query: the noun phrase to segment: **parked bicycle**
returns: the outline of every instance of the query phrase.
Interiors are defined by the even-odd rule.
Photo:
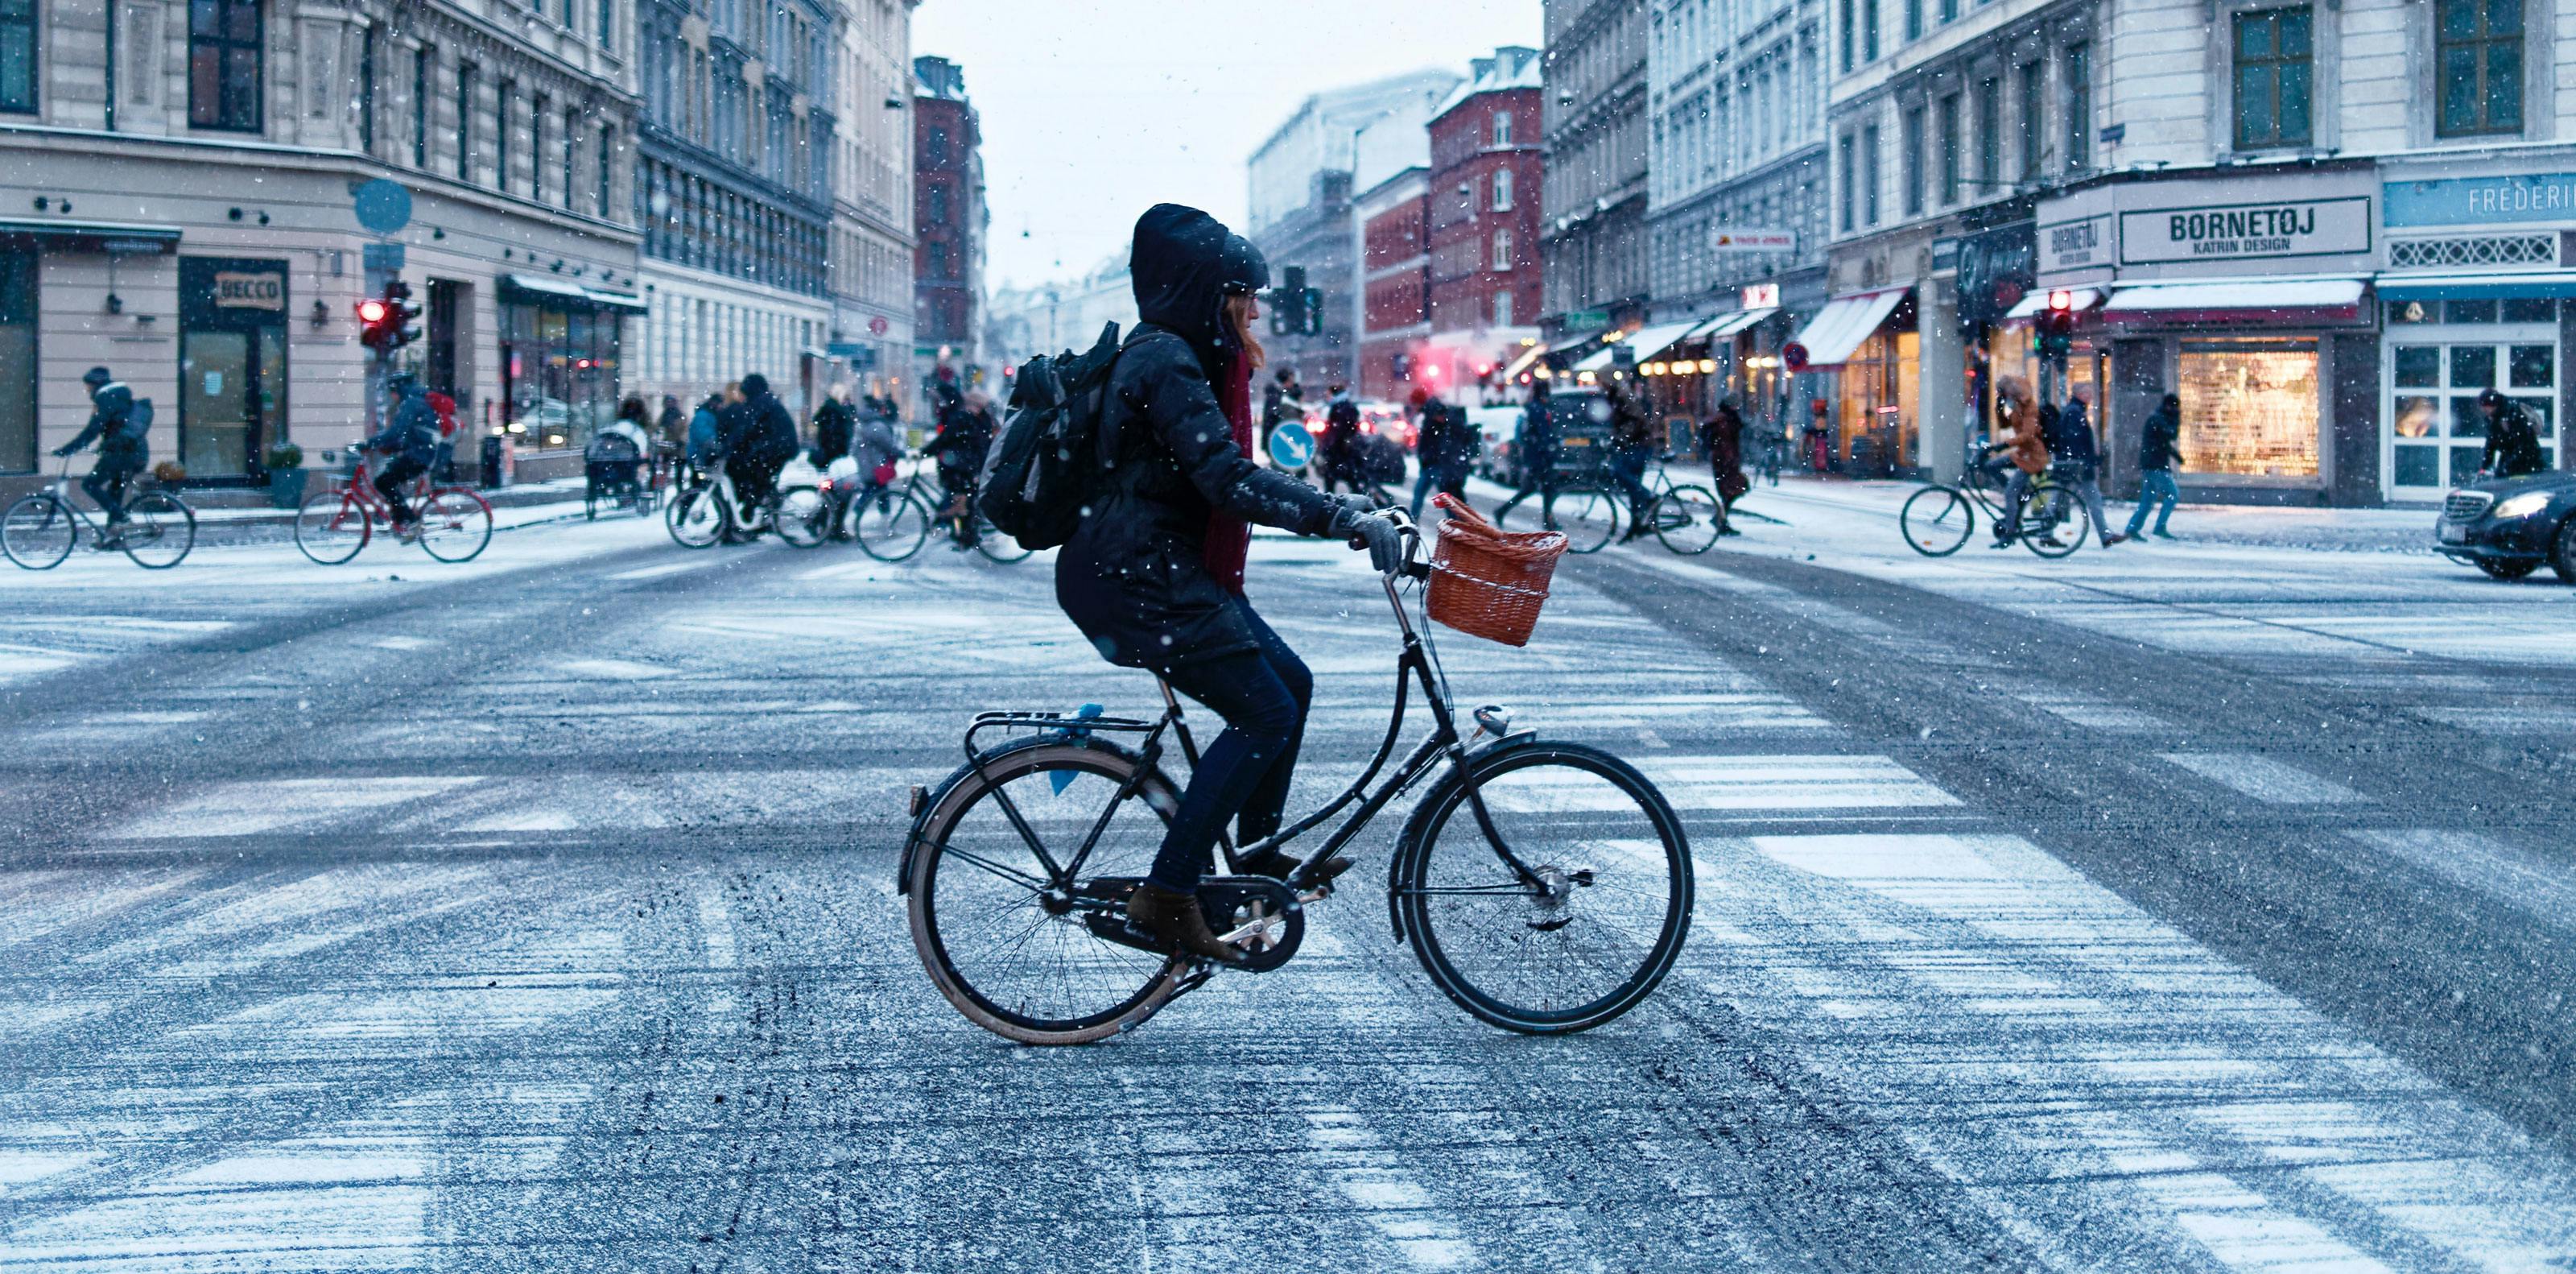
[[[1503,1029],[1529,1033],[1572,1033],[1610,1021],[1642,1001],[1672,968],[1686,936],[1694,896],[1691,860],[1681,822],[1654,783],[1617,756],[1588,746],[1542,741],[1494,705],[1475,709],[1476,737],[1462,738],[1427,623],[1417,628],[1400,587],[1430,578],[1417,529],[1393,510],[1406,538],[1404,563],[1381,579],[1400,637],[1392,721],[1373,759],[1345,791],[1291,827],[1239,848],[1219,839],[1226,874],[1203,880],[1198,897],[1213,926],[1255,972],[1279,968],[1300,948],[1307,907],[1335,891],[1303,866],[1284,880],[1238,873],[1247,857],[1284,846],[1350,809],[1307,864],[1330,860],[1401,793],[1422,792],[1395,843],[1388,876],[1390,920],[1439,988],[1466,1012]],[[938,991],[971,1022],[1022,1044],[1080,1044],[1127,1032],[1214,974],[1214,965],[1162,950],[1127,927],[1124,914],[1178,806],[1180,787],[1163,770],[1168,739],[1191,766],[1200,754],[1169,684],[1161,685],[1165,711],[1153,721],[1044,711],[979,714],[965,733],[967,762],[934,790],[913,790],[913,820],[897,872],[917,952]],[[1434,727],[1373,791],[1404,732],[1409,691],[1418,686]],[[984,734],[1020,734],[986,747]]]
[[[157,570],[175,567],[193,548],[195,521],[193,510],[175,494],[161,488],[149,473],[133,478],[122,506],[123,517],[99,525],[70,500],[69,458],[54,483],[13,503],[0,518],[0,551],[24,570],[47,570],[61,563],[78,543],[80,530],[88,530],[95,551],[121,550],[139,567]]]
[[[865,490],[851,501],[850,531],[865,552],[881,561],[898,562],[909,559],[923,547],[934,524],[953,536],[959,536],[993,562],[1007,564],[1026,559],[1032,551],[997,529],[970,506],[964,516],[973,519],[970,526],[961,528],[940,513],[949,503],[915,465],[901,485],[887,485]]]
[[[720,463],[701,470],[693,481],[677,490],[665,507],[666,528],[674,541],[687,548],[705,548],[718,543],[744,543],[771,529],[777,529],[781,539],[800,549],[818,546],[829,531],[828,504],[817,485],[805,484],[778,487],[746,519],[732,481]]]
[[[351,477],[338,490],[325,490],[308,497],[297,510],[293,535],[298,548],[315,563],[330,565],[346,563],[370,542],[379,521],[394,528],[393,511],[372,482],[367,458],[360,454]],[[493,533],[494,515],[488,501],[471,487],[433,483],[425,476],[404,494],[411,525],[401,528],[402,538],[416,540],[429,556],[451,564],[472,560],[486,548]]]
[[[1983,464],[1970,464],[1960,485],[1928,484],[1908,497],[1900,512],[1900,526],[1910,546],[1925,556],[1940,557],[1955,553],[1973,538],[1979,513],[1998,526],[2009,520],[2002,493]],[[2089,514],[2076,494],[2055,482],[2051,471],[2044,470],[2030,479],[2017,539],[2042,558],[2059,559],[2074,553],[2092,528]]]

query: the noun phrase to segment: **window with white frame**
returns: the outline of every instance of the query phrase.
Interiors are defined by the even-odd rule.
[[[1492,242],[1493,247],[1491,268],[1496,271],[1509,271],[1513,266],[1513,241],[1511,229],[1506,228],[1493,231]]]
[[[1510,168],[1496,170],[1492,178],[1491,207],[1493,211],[1511,211],[1514,205],[1514,173]]]
[[[1492,116],[1491,125],[1492,145],[1499,147],[1513,145],[1513,115],[1507,111],[1497,111]]]

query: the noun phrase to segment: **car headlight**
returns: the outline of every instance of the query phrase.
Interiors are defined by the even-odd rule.
[[[2542,511],[2550,502],[2550,492],[2534,491],[2513,496],[2497,504],[2492,511],[2491,518],[2498,521],[2522,518]]]

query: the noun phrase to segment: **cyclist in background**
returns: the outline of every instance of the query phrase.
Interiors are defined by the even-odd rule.
[[[975,537],[970,509],[977,478],[982,468],[996,428],[989,397],[978,390],[964,395],[955,409],[948,412],[937,436],[924,445],[923,454],[934,459],[946,502],[939,517],[950,522],[958,548],[972,547]]]
[[[721,416],[723,453],[741,508],[743,526],[758,526],[759,511],[775,491],[778,474],[798,450],[798,427],[791,414],[772,393],[765,376],[754,372],[741,380],[739,398]]]
[[[102,365],[90,369],[82,378],[94,408],[84,429],[70,442],[52,453],[65,459],[97,441],[99,455],[97,464],[80,485],[106,513],[106,540],[114,540],[125,520],[124,497],[129,483],[148,463],[148,416],[138,422],[131,390]]]
[[[438,419],[415,375],[408,372],[396,372],[386,383],[393,406],[387,427],[363,444],[365,448],[388,456],[385,464],[375,475],[373,484],[388,506],[391,523],[399,536],[413,535],[415,518],[400,488],[427,471],[434,460],[439,436]]]

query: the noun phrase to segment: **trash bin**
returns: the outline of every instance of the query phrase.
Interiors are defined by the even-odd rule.
[[[488,489],[506,487],[510,482],[514,465],[512,440],[503,435],[488,435],[481,440],[479,477],[480,485]]]

